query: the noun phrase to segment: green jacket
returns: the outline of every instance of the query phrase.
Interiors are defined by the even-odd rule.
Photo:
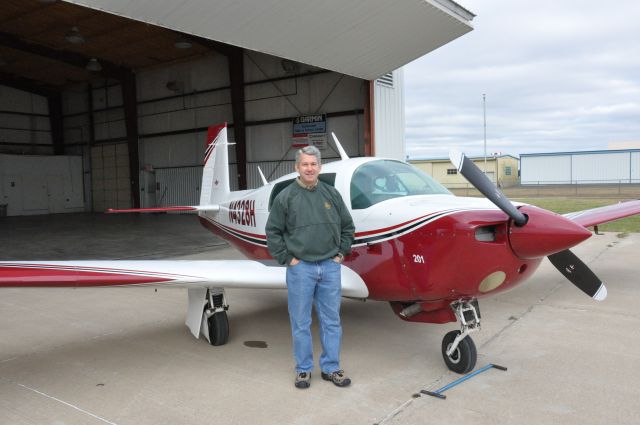
[[[295,181],[275,197],[266,226],[267,243],[269,252],[280,264],[289,264],[293,257],[307,261],[319,261],[334,257],[339,253],[346,255],[350,253],[355,231],[353,221],[341,196],[335,188],[320,181],[314,189],[305,189]]]

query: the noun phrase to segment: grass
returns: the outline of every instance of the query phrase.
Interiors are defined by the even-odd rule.
[[[560,198],[514,198],[513,200],[530,204],[561,214],[605,206],[617,203],[627,199],[615,199],[579,198],[564,197]],[[640,232],[640,214],[597,226],[600,232],[619,232],[623,233]]]

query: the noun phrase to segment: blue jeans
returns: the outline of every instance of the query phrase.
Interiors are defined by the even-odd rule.
[[[339,359],[342,331],[340,320],[341,288],[341,265],[330,259],[314,262],[301,261],[297,265],[287,267],[286,279],[288,291],[288,307],[292,331],[293,349],[297,372],[310,372],[313,368],[313,349],[311,332],[312,314],[312,305],[314,305],[317,316],[319,320],[320,338],[323,350],[319,360],[321,371],[325,373],[330,373],[340,369]]]

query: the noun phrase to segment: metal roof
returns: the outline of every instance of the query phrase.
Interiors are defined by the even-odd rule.
[[[372,80],[434,50],[472,30],[471,21],[475,15],[451,0],[330,0],[320,1],[298,0],[263,0],[259,1],[225,0],[192,0],[186,1],[164,0],[64,0],[69,2],[128,18],[232,45],[281,57],[365,79]]]

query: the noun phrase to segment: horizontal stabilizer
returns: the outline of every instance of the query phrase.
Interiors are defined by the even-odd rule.
[[[146,213],[169,212],[184,212],[207,211],[211,211],[215,212],[219,211],[220,207],[219,205],[204,205],[200,206],[171,206],[167,207],[145,208],[121,209],[108,209],[105,213]]]

